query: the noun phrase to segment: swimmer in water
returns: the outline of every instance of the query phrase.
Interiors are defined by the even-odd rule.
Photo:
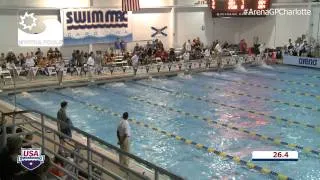
[[[20,94],[24,97],[31,97],[31,94],[27,92],[23,92]]]

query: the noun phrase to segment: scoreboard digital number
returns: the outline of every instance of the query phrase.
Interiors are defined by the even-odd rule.
[[[298,152],[296,151],[253,151],[252,154],[252,161],[298,161]]]
[[[211,3],[212,15],[215,17],[226,17],[239,16],[243,16],[244,9],[245,10],[251,10],[249,9],[256,10],[266,10],[270,8],[270,0],[210,0],[209,2]]]

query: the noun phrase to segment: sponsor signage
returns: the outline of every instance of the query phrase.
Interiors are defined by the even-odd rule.
[[[79,9],[62,9],[61,14],[63,23],[64,35],[64,45],[79,45],[83,44],[106,43],[113,43],[119,39],[128,42],[132,41],[133,35],[131,30],[130,17],[128,12],[117,9],[111,9],[89,8],[83,8]]]
[[[293,56],[289,56],[285,55],[283,61],[284,64],[286,64],[300,66],[309,67],[320,68],[320,58],[315,58],[303,57]]]

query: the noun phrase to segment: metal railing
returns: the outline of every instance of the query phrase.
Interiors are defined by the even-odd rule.
[[[77,175],[75,174],[55,165],[53,165],[65,172],[70,177],[77,178],[79,172],[86,175],[88,179],[98,179],[95,170],[100,172],[100,179],[156,179],[154,180],[163,179],[181,180],[184,179],[164,169],[153,164],[134,155],[126,152],[113,145],[106,142],[99,138],[85,132],[75,127],[71,127],[72,131],[76,138],[70,138],[56,130],[55,125],[59,120],[36,110],[29,110],[25,111],[19,111],[6,113],[2,113],[2,120],[8,119],[12,118],[12,123],[13,133],[17,126],[30,133],[35,134],[39,139],[35,144],[42,148],[42,153],[49,153],[75,167]],[[74,155],[76,161],[72,162],[56,153],[56,146],[63,148]],[[120,154],[130,157],[130,168],[124,166],[118,163],[115,157]],[[62,136],[69,140],[69,141],[65,147],[55,140],[60,136]]]

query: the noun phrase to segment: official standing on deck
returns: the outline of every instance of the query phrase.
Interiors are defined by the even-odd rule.
[[[58,124],[58,128],[59,132],[63,133],[65,136],[72,137],[71,128],[73,125],[71,121],[67,116],[66,112],[67,104],[69,104],[65,101],[61,102],[61,107],[57,114]],[[60,141],[65,141],[65,137],[61,136],[60,137]]]
[[[129,139],[131,135],[131,131],[128,120],[128,113],[126,112],[124,113],[123,114],[123,118],[120,122],[117,129],[118,144],[120,145],[121,150],[122,150],[129,153],[130,151],[130,143]],[[119,156],[120,164],[121,164],[127,167],[129,166],[129,157],[125,156],[127,155],[122,155],[120,152]]]

